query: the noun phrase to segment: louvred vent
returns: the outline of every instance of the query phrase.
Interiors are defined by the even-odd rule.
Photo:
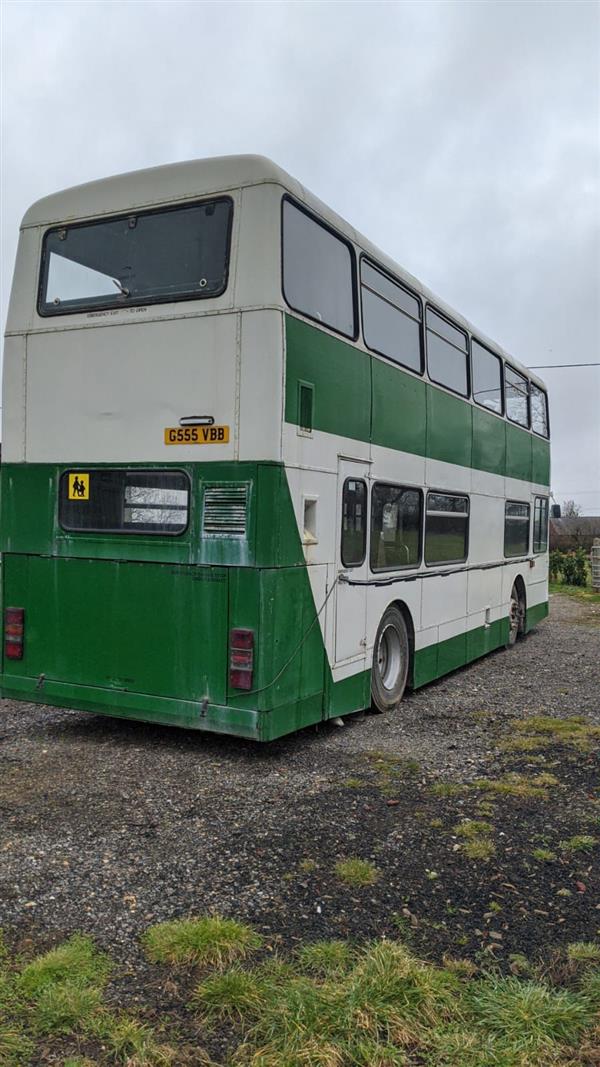
[[[215,486],[206,488],[204,494],[203,531],[205,535],[219,535],[241,537],[246,536],[247,514],[247,485],[230,485],[228,486]]]

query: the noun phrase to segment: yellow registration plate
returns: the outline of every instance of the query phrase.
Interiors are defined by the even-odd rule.
[[[223,444],[229,442],[229,426],[218,426],[214,425],[208,426],[198,425],[200,426],[192,426],[165,428],[164,433],[164,445],[186,445]]]

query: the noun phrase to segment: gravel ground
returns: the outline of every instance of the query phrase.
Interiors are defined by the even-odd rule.
[[[555,944],[597,937],[600,920],[597,899],[599,849],[573,854],[561,852],[560,842],[579,832],[600,838],[599,809],[593,795],[598,770],[595,753],[553,743],[536,755],[504,752],[501,742],[511,735],[511,720],[531,715],[580,716],[600,726],[600,607],[554,596],[550,616],[511,652],[500,651],[406,698],[396,715],[349,717],[343,730],[328,724],[263,747],[243,741],[7,701],[0,702],[0,924],[17,945],[26,941],[42,947],[79,929],[92,934],[116,957],[140,968],[139,933],[154,922],[213,910],[248,920],[286,947],[303,938],[398,936],[398,925],[405,926],[419,951],[439,959],[445,951],[461,957],[491,951],[508,962],[511,952],[544,953]],[[515,770],[531,777],[548,770],[560,781],[544,799],[497,798],[489,813],[497,854],[488,861],[466,859],[452,827],[462,817],[482,818],[480,788],[445,797],[430,792],[433,783],[498,778]],[[375,885],[362,889],[345,887],[333,872],[337,858],[357,855],[374,863],[380,875]],[[536,863],[530,852],[541,844],[558,852],[556,862]]]

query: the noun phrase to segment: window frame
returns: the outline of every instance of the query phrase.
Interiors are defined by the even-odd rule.
[[[152,307],[160,304],[185,302],[193,300],[217,299],[224,295],[229,286],[232,255],[232,241],[235,207],[233,197],[229,195],[218,195],[147,209],[138,210],[134,208],[125,213],[111,214],[87,220],[50,226],[43,233],[39,265],[36,308],[38,315],[43,318],[49,318],[65,315],[81,314],[89,315],[99,311],[125,311],[132,307]],[[212,203],[227,203],[230,207],[226,241],[227,247],[223,287],[217,292],[203,293],[201,291],[184,295],[152,297],[127,298],[126,302],[116,304],[115,299],[75,308],[45,308],[43,296],[48,277],[50,258],[47,248],[47,239],[49,235],[66,229],[71,230],[127,220],[133,217],[140,218],[186,210]]]
[[[369,516],[369,549],[368,558],[369,571],[374,574],[389,573],[394,573],[398,571],[416,570],[421,567],[423,559],[423,515],[424,493],[423,487],[402,483],[396,483],[391,481],[376,479],[371,484]],[[394,567],[374,568],[371,561],[372,539],[372,513],[375,491],[378,486],[385,486],[401,490],[405,490],[418,493],[419,499],[420,513],[418,527],[419,546],[418,559],[415,563],[410,563]]]
[[[509,362],[504,360],[504,388],[506,416],[507,420],[518,427],[523,430],[531,430],[530,392],[530,379]],[[519,377],[522,378],[526,385],[527,422],[528,423],[524,424],[511,417],[508,411],[508,404],[507,381],[506,372],[507,368]]]
[[[368,533],[370,526],[369,487],[365,478],[348,475],[344,480],[342,488],[341,526],[340,533],[340,560],[344,569],[350,569],[363,566],[366,560],[368,544]],[[362,558],[358,561],[354,563],[346,563],[344,559],[343,547],[344,545],[344,531],[343,527],[344,511],[344,495],[346,486],[349,481],[359,482],[364,485],[365,491],[365,523]]]
[[[504,535],[503,554],[505,559],[514,560],[523,559],[530,556],[532,530],[531,513],[531,502],[506,498],[505,501],[504,524]],[[528,511],[527,524],[528,522],[528,534],[527,547],[525,553],[507,554],[506,549],[506,528],[507,516],[506,509],[509,504],[514,504],[526,507]]]
[[[470,507],[471,501],[469,493],[456,491],[449,491],[441,489],[428,488],[426,492],[423,524],[424,528],[423,537],[423,561],[426,567],[430,568],[435,567],[451,566],[464,563],[468,560],[470,545],[470,518],[471,514]],[[426,557],[427,529],[428,499],[430,495],[435,495],[453,497],[466,499],[467,505],[466,519],[467,517],[465,544],[465,555],[461,558],[450,560],[440,560],[429,563]],[[462,515],[464,513],[456,513],[448,512],[447,515],[458,514]]]
[[[288,193],[284,193],[281,199],[280,218],[280,268],[281,292],[286,305],[292,312],[349,341],[356,342],[360,336],[360,325],[359,306],[357,292],[357,275],[356,250],[352,242],[342,235],[332,226]],[[284,257],[285,251],[284,226],[284,206],[286,201],[347,247],[350,253],[352,290],[352,303],[354,326],[354,334],[349,334],[336,328],[302,310],[295,307],[288,299],[285,289]]]
[[[423,326],[428,380],[439,387],[445,389],[464,400],[469,401],[472,395],[471,384],[471,337],[469,331],[455,323],[446,313],[442,312],[432,303],[426,300],[424,309]],[[427,313],[428,309],[451,327],[465,336],[466,340],[466,348],[464,352],[450,340],[431,327],[431,332],[441,340],[463,354],[465,358],[466,378],[466,392],[462,392],[434,378],[429,368],[429,348],[427,335],[429,330],[427,323]]]
[[[367,350],[387,360],[391,365],[396,366],[422,377],[425,372],[425,350],[424,335],[425,305],[422,297],[408,286],[401,282],[388,271],[365,253],[361,253],[359,257],[358,285],[360,300],[360,313],[363,344]],[[363,290],[362,271],[363,263],[375,270],[390,282],[395,285],[418,302],[421,312],[420,321],[413,319],[410,315],[394,305],[382,295],[376,292],[368,285],[364,286],[376,296],[419,325],[419,347],[420,367],[419,371],[368,344],[365,332],[365,321],[363,301]]]
[[[101,467],[93,466],[83,468],[79,466],[64,468],[58,476],[57,495],[57,520],[60,530],[69,536],[88,536],[129,537],[146,538],[166,537],[171,538],[180,537],[187,533],[190,528],[192,505],[192,485],[190,475],[184,468],[136,468],[112,466]],[[63,483],[72,473],[89,473],[102,472],[106,473],[111,471],[122,472],[126,474],[179,474],[185,478],[187,485],[188,501],[185,527],[173,531],[127,528],[87,527],[83,528],[66,526],[61,519],[61,508],[63,497]]]
[[[532,531],[532,550],[533,554],[538,556],[547,554],[549,549],[549,527],[550,509],[549,496],[534,494],[533,516]],[[542,549],[535,545],[540,543],[536,541],[536,511],[538,503],[546,505],[545,535],[545,547]]]
[[[506,414],[505,393],[505,376],[504,372],[505,362],[501,356],[497,353],[488,345],[481,342],[477,336],[471,334],[470,338],[471,392],[471,396],[474,403],[483,410],[499,418],[504,418]],[[500,367],[501,411],[497,411],[487,406],[476,399],[474,387],[473,356],[473,343],[483,349],[498,360]]]
[[[530,420],[530,425],[531,431],[543,440],[550,440],[550,422],[549,409],[548,394],[546,389],[530,379],[529,380],[529,389],[528,393]],[[537,389],[544,397],[545,403],[547,433],[543,433],[535,429],[533,425],[533,418],[531,400],[531,392],[533,388]]]

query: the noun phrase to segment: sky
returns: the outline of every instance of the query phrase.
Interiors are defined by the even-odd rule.
[[[269,155],[404,267],[526,365],[600,362],[600,5],[584,0],[443,2],[196,2],[0,0],[2,57],[1,288],[3,327],[20,221],[29,203],[58,189],[121,172],[191,158],[248,152]],[[548,384],[552,430],[553,492],[557,502],[573,498],[585,514],[600,514],[600,366],[538,371]]]

